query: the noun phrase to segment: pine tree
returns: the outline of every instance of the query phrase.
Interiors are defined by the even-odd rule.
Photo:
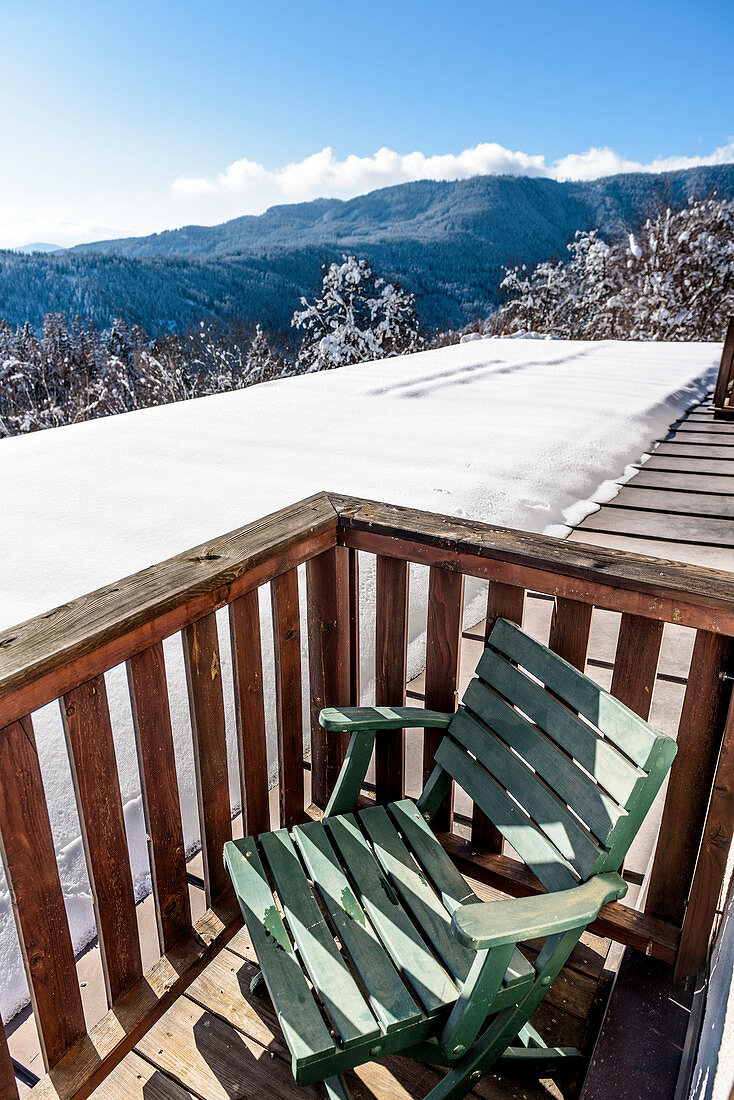
[[[395,284],[377,278],[365,260],[345,255],[341,264],[325,265],[321,296],[311,303],[301,297],[302,310],[294,313],[291,326],[305,330],[297,361],[298,373],[318,371],[418,350],[421,343],[414,307],[414,297]]]

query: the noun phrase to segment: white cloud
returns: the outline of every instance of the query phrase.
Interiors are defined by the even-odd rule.
[[[480,175],[510,175],[554,178],[560,180],[587,180],[622,172],[656,172],[734,161],[734,143],[725,145],[704,156],[672,156],[645,163],[629,160],[609,148],[592,147],[584,153],[570,154],[549,164],[543,155],[510,150],[496,143],[481,143],[457,154],[427,155],[418,151],[403,155],[384,146],[371,156],[350,155],[340,161],[329,147],[282,168],[270,169],[258,162],[243,158],[229,165],[214,181],[196,177],[180,177],[171,184],[174,192],[183,197],[210,195],[242,196],[251,207],[261,208],[280,201],[302,201],[322,196],[348,198],[378,188],[421,179],[454,180]]]

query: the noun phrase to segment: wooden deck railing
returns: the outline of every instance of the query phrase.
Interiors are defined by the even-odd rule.
[[[446,710],[455,707],[459,670],[464,576],[489,580],[488,627],[499,614],[521,623],[527,590],[555,598],[550,645],[565,658],[584,667],[594,606],[623,614],[611,686],[616,695],[644,715],[649,711],[665,621],[698,631],[679,726],[679,752],[670,780],[644,913],[618,902],[604,907],[595,929],[675,965],[679,980],[698,971],[705,960],[731,834],[733,712],[728,679],[734,633],[734,575],[323,493],[0,634],[0,838],[47,1074],[35,1091],[40,1097],[86,1097],[241,925],[221,863],[222,846],[232,833],[222,679],[214,612],[228,607],[244,827],[251,834],[270,827],[259,587],[271,586],[280,820],[289,825],[305,814],[299,565],[306,563],[308,657],[311,710],[311,786],[314,803],[324,806],[346,749],[342,738],[323,732],[316,718],[321,707],[354,703],[359,697],[359,554],[376,555],[375,679],[377,703],[401,703],[405,692],[410,562],[429,566],[425,705]],[[99,1022],[86,1027],[30,712],[56,699],[60,703],[82,829],[110,1011]],[[104,672],[124,661],[127,665],[161,955],[153,969],[143,973]],[[191,718],[207,912],[192,925],[162,641],[181,631]],[[495,830],[475,812],[470,840],[452,831],[452,806],[443,808],[442,841],[463,871],[518,896],[540,889],[523,865],[502,851]],[[404,737],[400,732],[379,741],[375,777],[378,798],[400,797],[404,790]],[[0,1100],[17,1095],[0,1028]],[[436,738],[425,737],[424,772],[430,770]]]

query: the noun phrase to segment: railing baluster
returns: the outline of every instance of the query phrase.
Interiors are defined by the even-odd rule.
[[[348,742],[348,735],[330,733],[319,726],[319,714],[323,707],[349,706],[351,662],[350,658],[349,551],[342,547],[335,547],[309,561],[306,566],[308,622],[312,761],[312,800],[324,808],[334,787],[345,755]]]
[[[525,606],[525,588],[491,580],[489,585],[485,631],[485,642],[487,641],[497,619],[501,617],[523,626]],[[489,820],[476,804],[473,808],[471,834],[472,843],[490,852],[501,853],[503,845],[503,836]]]
[[[504,618],[522,626],[524,617],[525,605],[525,588],[497,581],[491,581],[489,585],[486,620],[485,625],[485,642],[487,641],[497,619]]]
[[[258,590],[254,589],[231,603],[229,607],[230,632],[233,667],[240,781],[244,834],[256,837],[270,828],[270,815],[262,663],[260,616]]]
[[[273,623],[279,767],[280,827],[289,827],[299,819],[304,809],[302,681],[301,674],[300,620],[298,576],[295,567],[271,582]]]
[[[678,751],[671,769],[659,835],[666,839],[657,846],[651,874],[645,910],[647,914],[681,924],[694,869],[721,740],[721,730],[727,690],[720,676],[726,672],[732,649],[731,638],[699,630],[696,637],[678,731]]]
[[[610,691],[617,698],[646,721],[649,716],[658,666],[664,626],[663,622],[623,612],[621,619]]]
[[[723,884],[732,837],[734,817],[734,697],[731,697],[724,734],[691,890],[684,920],[674,977],[676,984],[683,984],[688,978],[702,970],[706,961],[710,936]]]
[[[376,706],[404,706],[407,669],[408,595],[409,578],[407,561],[377,555],[376,564],[376,692]],[[395,730],[380,734],[375,748],[375,767],[376,797],[378,802],[390,802],[404,797],[405,788],[404,767],[405,730]]]
[[[78,979],[54,849],[53,841],[31,718],[27,716],[0,729],[0,847],[29,985],[32,1005],[37,1023],[42,1056],[46,1069],[54,1065],[72,1045],[85,1034],[85,1025]]]
[[[349,626],[350,648],[350,689],[349,702],[351,706],[360,706],[360,605],[359,566],[358,551],[349,548],[348,552],[349,572]]]
[[[143,974],[126,832],[104,676],[100,675],[65,694],[60,702],[89,876],[94,902],[102,964],[109,1003],[113,1005]]]
[[[0,1100],[18,1100],[19,1095],[12,1061],[8,1047],[5,1028],[0,1017]]]
[[[182,637],[194,747],[194,760],[197,784],[197,799],[200,827],[206,903],[209,907],[232,890],[230,878],[223,866],[222,853],[224,843],[232,837],[227,759],[225,720],[216,614],[210,613],[184,629]]]
[[[549,647],[560,656],[581,671],[585,671],[593,611],[593,605],[563,597],[556,597],[551,623],[549,643]]]
[[[734,316],[730,316],[720,362],[713,402],[715,408],[731,407],[732,401],[732,395],[729,391],[729,387],[732,381],[732,376],[734,372]]]
[[[431,566],[429,577],[425,683],[425,705],[427,709],[452,712],[456,709],[460,654],[464,587],[463,574]],[[433,771],[435,753],[444,735],[443,731],[427,728],[424,732],[423,763],[424,783]],[[453,807],[454,783],[433,819],[432,826],[436,831],[450,831],[453,823]]]
[[[127,669],[138,760],[143,807],[147,833],[152,885],[161,951],[167,951],[191,930],[191,916],[178,784],[176,770],[163,645],[159,642],[128,659]]]

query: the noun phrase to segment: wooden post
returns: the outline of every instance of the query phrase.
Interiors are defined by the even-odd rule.
[[[223,844],[232,837],[224,708],[216,617],[216,613],[210,613],[184,629],[182,636],[194,747],[194,758],[197,786],[197,795],[206,902],[209,908],[219,899],[232,892],[231,881],[223,865],[222,854]]]
[[[729,691],[721,676],[727,672],[732,647],[730,638],[699,630],[696,637],[678,731],[678,751],[671,770],[659,834],[660,838],[654,857],[645,909],[647,914],[678,924],[682,923],[702,833],[721,741],[721,729]]]
[[[135,911],[135,903],[112,729],[110,720],[104,676],[100,675],[65,694],[60,702],[88,872],[93,897],[102,965],[109,1004],[113,1005],[142,975],[142,964]]]
[[[256,588],[231,603],[229,607],[230,633],[234,683],[240,781],[244,834],[255,837],[270,829],[270,817],[268,771],[263,685],[259,596]]]
[[[348,735],[328,732],[319,725],[319,715],[322,708],[346,706],[350,704],[351,680],[349,551],[342,547],[334,547],[308,561],[306,566],[308,625],[312,766],[312,800],[324,809],[334,787],[348,746]]]
[[[720,363],[714,395],[713,402],[715,409],[720,410],[732,407],[732,395],[728,392],[734,372],[734,316],[730,316],[729,320]]]
[[[376,566],[376,706],[404,706],[407,670],[408,584],[408,563],[399,559],[378,556]],[[404,798],[404,729],[379,734],[375,752],[376,797],[379,804]]]
[[[152,883],[161,952],[169,950],[185,935],[191,932],[191,915],[180,805],[163,649],[163,644],[159,642],[132,657],[127,664],[127,668],[151,871]]]
[[[497,619],[504,618],[522,627],[524,617],[525,603],[525,588],[492,580],[489,585],[486,622],[485,627],[485,642],[487,641]],[[483,850],[495,853],[502,853],[503,836],[476,804],[473,808],[471,834],[472,843]]]
[[[684,921],[674,976],[675,984],[682,985],[691,977],[701,971],[706,961],[710,939],[717,908],[721,895],[734,825],[734,695],[729,705],[724,733],[699,853]]]
[[[659,660],[664,624],[660,621],[623,612],[621,619],[610,691],[618,699],[645,720],[649,717]]]
[[[585,672],[593,610],[594,605],[563,597],[559,597],[555,600],[550,629],[549,648],[581,671]]]
[[[29,984],[31,1001],[38,1029],[43,1062],[46,1069],[56,1064],[68,1049],[85,1034],[85,1023],[78,980],[31,719],[28,716],[0,730],[0,850],[9,887],[10,897]]]
[[[277,577],[271,584],[275,662],[276,706],[278,740],[279,776],[280,826],[287,829],[299,820],[304,810],[303,739],[300,625],[299,591],[297,569],[293,568]]]
[[[0,1017],[0,1100],[18,1100],[19,1095],[14,1073],[14,1069],[8,1047],[5,1029],[2,1019]]]
[[[429,578],[425,686],[425,705],[427,709],[449,712],[455,711],[457,703],[464,587],[464,575],[431,566]],[[424,784],[433,770],[435,753],[444,735],[442,730],[426,729],[424,733],[423,764]],[[453,823],[453,782],[446,798],[433,817],[432,826],[435,831],[450,831]]]

